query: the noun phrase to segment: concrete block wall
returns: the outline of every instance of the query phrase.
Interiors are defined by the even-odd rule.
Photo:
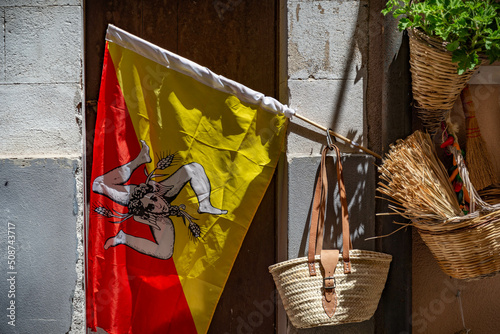
[[[288,97],[290,106],[300,114],[363,145],[368,145],[366,114],[366,73],[368,50],[368,32],[369,0],[344,1],[340,0],[322,1],[288,0],[287,4],[288,24],[287,40],[288,54]],[[295,118],[290,124],[287,148],[287,180],[286,184],[288,213],[286,217],[288,224],[288,258],[306,256],[310,212],[314,187],[314,181],[318,171],[321,149],[326,143],[326,136],[319,130]],[[340,144],[345,173],[346,188],[351,219],[351,236],[354,248],[374,250],[375,244],[364,239],[375,235],[375,177],[374,158],[346,145]],[[339,213],[340,208],[333,157],[329,157],[327,165],[330,187],[327,215],[325,248],[341,248]],[[290,333],[375,333],[375,325],[373,318],[363,323],[299,330],[288,324]]]
[[[84,327],[83,262],[82,119],[80,108],[83,94],[82,81],[82,4],[80,0],[0,0],[0,202],[0,317],[0,333],[83,333]]]

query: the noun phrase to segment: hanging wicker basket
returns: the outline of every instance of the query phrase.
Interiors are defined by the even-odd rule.
[[[456,146],[449,146],[457,164],[458,172],[463,182],[464,199],[468,195],[469,213],[465,215],[450,180],[446,169],[439,159],[433,142],[429,134],[417,131],[404,140],[398,140],[390,149],[379,168],[380,178],[378,192],[388,197],[389,207],[393,212],[411,220],[411,225],[416,228],[441,268],[445,273],[453,278],[471,280],[492,276],[500,272],[500,204],[491,205],[483,201],[472,184],[461,151]]]
[[[417,219],[412,222],[417,228],[420,235],[445,273],[453,278],[471,280],[494,276],[500,272],[500,204],[490,205],[482,200],[470,181],[469,174],[461,154],[453,147],[452,152],[457,161],[460,175],[469,193],[471,201],[471,213],[434,224],[420,224]]]
[[[446,48],[446,43],[439,39],[430,37],[417,29],[408,29],[410,45],[410,66],[412,81],[412,91],[415,102],[415,107],[418,115],[427,129],[432,132],[437,129],[445,118],[447,113],[452,109],[455,102],[460,93],[476,70],[469,70],[461,75],[457,75],[457,64],[452,62],[452,54]]]

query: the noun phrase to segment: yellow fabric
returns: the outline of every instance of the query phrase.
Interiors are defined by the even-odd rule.
[[[187,184],[171,205],[186,205],[185,211],[195,218],[202,230],[202,238],[194,241],[183,224],[175,224],[175,243],[173,257],[198,333],[205,333],[208,329],[216,305],[250,223],[272,177],[282,149],[286,131],[286,118],[260,109],[253,105],[241,102],[236,96],[221,92],[198,82],[190,77],[162,66],[114,43],[109,43],[109,51],[114,63],[118,78],[138,139],[145,140],[151,149],[152,162],[148,166],[148,171],[152,170],[160,158],[175,152],[179,160],[175,165],[161,172],[168,174],[185,164],[196,162],[203,166],[211,184],[211,201],[213,206],[228,211],[225,215],[198,214],[198,198]]]

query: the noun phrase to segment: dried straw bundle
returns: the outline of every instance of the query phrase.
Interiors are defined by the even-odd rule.
[[[381,181],[377,191],[391,198],[396,205],[391,205],[389,208],[407,219],[418,220],[418,224],[436,224],[436,221],[446,220],[452,217],[463,215],[445,168],[437,156],[434,145],[429,134],[417,131],[404,140],[399,140],[392,146],[379,169]]]
[[[381,179],[386,183],[380,183],[378,191],[390,197],[392,201],[398,205],[391,208],[396,212],[412,220],[411,225],[416,227],[422,239],[429,248],[443,271],[451,277],[470,280],[493,276],[500,272],[500,205],[490,205],[483,201],[472,185],[461,153],[454,146],[450,149],[456,160],[460,175],[470,196],[470,214],[464,215],[461,211],[443,165],[438,159],[430,136],[417,131],[405,140],[398,141],[387,155],[379,169],[382,174]]]
[[[461,93],[461,97],[463,108],[466,118],[466,132],[467,136],[466,149],[466,158],[470,179],[476,190],[481,190],[497,182],[496,176],[484,140],[483,140],[475,114],[475,109],[473,103],[471,93],[467,84]]]

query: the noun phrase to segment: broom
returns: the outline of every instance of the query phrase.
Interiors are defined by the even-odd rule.
[[[486,145],[481,135],[475,114],[475,109],[473,103],[471,93],[467,84],[461,93],[461,98],[466,120],[466,160],[469,173],[470,179],[476,190],[481,190],[497,182],[496,176],[490,159],[487,150]]]

